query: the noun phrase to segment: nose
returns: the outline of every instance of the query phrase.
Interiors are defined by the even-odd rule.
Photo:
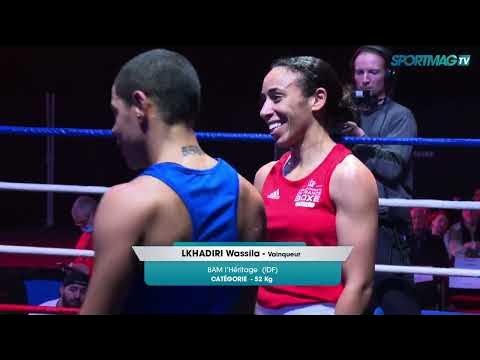
[[[116,123],[115,123],[111,130],[114,137],[116,138],[117,136],[118,131]]]
[[[260,117],[266,122],[268,122],[272,117],[274,113],[271,105],[270,101],[266,100],[263,104],[262,108],[260,112]]]
[[[115,124],[112,129],[113,141],[118,145],[120,145],[120,132],[117,125]]]
[[[363,76],[362,80],[363,84],[367,84],[370,83],[370,79],[368,73],[365,73]]]

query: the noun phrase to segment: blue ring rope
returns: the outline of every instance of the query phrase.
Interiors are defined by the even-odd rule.
[[[433,139],[427,138],[367,138],[343,137],[339,139],[341,143],[348,144],[406,145],[423,146],[450,147],[464,147],[473,148],[480,147],[480,139],[459,139],[437,138]],[[112,132],[109,130],[61,128],[19,127],[15,126],[0,126],[0,134],[26,136],[37,136],[74,137],[86,137],[109,138],[113,137]],[[200,141],[221,142],[238,142],[261,143],[273,143],[272,137],[267,134],[238,133],[204,132],[200,132],[196,134]]]

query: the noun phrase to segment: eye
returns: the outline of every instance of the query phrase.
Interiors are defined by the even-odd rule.
[[[275,103],[279,103],[282,99],[282,96],[278,95],[276,95],[272,97],[272,101]]]
[[[274,93],[269,94],[269,98],[271,99],[274,104],[278,103],[283,99],[283,95],[279,93],[276,92]]]

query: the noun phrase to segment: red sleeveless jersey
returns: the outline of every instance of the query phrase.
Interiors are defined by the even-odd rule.
[[[273,242],[302,242],[310,246],[338,246],[336,231],[336,208],[329,195],[329,187],[331,176],[337,165],[352,153],[342,145],[336,145],[323,162],[306,178],[296,181],[290,181],[284,177],[283,170],[290,157],[291,153],[285,154],[272,169],[265,182],[262,192],[267,214],[267,240]],[[321,303],[336,303],[344,288],[344,284],[337,286],[282,286],[260,287],[258,295],[258,303],[267,308],[276,309],[288,306],[294,306]]]

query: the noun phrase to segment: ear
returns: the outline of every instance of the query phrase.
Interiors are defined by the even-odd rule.
[[[65,286],[61,285],[59,290],[60,292],[61,297],[63,297],[64,291],[64,287]]]
[[[145,117],[145,113],[147,108],[147,97],[145,93],[137,90],[133,92],[132,97],[133,101],[133,105],[135,109],[136,115],[138,119],[142,119]]]
[[[327,93],[325,89],[323,88],[318,88],[315,92],[311,98],[312,100],[311,107],[312,105],[312,112],[317,112],[321,110],[325,107],[327,99]]]

